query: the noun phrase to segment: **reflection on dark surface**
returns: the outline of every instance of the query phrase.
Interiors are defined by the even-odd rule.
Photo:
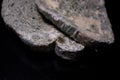
[[[86,80],[86,78],[90,77],[95,78],[95,62],[93,62],[89,63],[87,59],[89,58],[85,56],[81,57],[85,59],[82,59],[82,61],[76,61],[70,62],[72,61],[66,61],[59,58],[55,55],[54,51],[52,51],[48,53],[39,52],[35,52],[29,49],[29,47],[23,44],[17,36],[13,33],[10,32],[12,31],[4,28],[3,27],[1,34],[0,32],[0,36],[2,37],[0,40],[0,44],[2,44],[0,48],[1,52],[2,52],[0,55],[0,79],[5,80],[56,80],[73,79],[78,80],[82,78],[82,79]],[[90,60],[92,60],[91,58]]]
[[[70,79],[75,80],[87,80],[89,79],[96,80],[96,72],[100,73],[100,75],[99,79],[104,76],[106,76],[106,71],[107,73],[109,63],[111,64],[112,61],[110,56],[111,56],[110,52],[116,51],[118,46],[116,46],[117,42],[117,39],[116,42],[114,44],[107,46],[109,45],[104,45],[96,46],[97,52],[93,48],[93,47],[87,49],[80,53],[80,55],[78,61],[69,61],[63,60],[55,55],[54,51],[48,52],[50,53],[39,52],[35,52],[31,50],[30,49],[27,45],[23,44],[21,41],[14,32],[7,28],[0,16],[0,24],[2,24],[0,27],[0,80],[66,80]],[[117,22],[115,22],[115,18],[113,16],[113,11],[109,10],[113,8],[110,8],[111,4],[108,4],[107,5],[108,13],[112,13],[109,15],[112,25],[116,27],[113,28],[115,34],[117,34],[118,30],[117,32],[118,29],[114,29],[117,28]],[[107,2],[108,3],[108,0],[106,0]]]

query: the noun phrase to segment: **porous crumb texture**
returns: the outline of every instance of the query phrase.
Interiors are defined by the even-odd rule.
[[[58,30],[57,32],[54,28],[50,28],[53,26],[47,24],[44,22],[43,21],[41,17],[37,11],[34,3],[33,0],[3,0],[2,11],[2,15],[4,19],[5,22],[17,32],[20,36],[22,38],[35,45],[47,45],[53,42],[57,37],[58,34],[59,36]]]

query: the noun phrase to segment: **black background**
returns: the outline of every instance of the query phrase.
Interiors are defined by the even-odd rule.
[[[108,14],[109,17],[112,25],[113,31],[115,35],[115,41],[113,44],[109,45],[104,44],[97,46],[85,49],[82,53],[81,51],[80,59],[77,60],[79,61],[69,61],[63,60],[55,55],[54,51],[48,52],[50,53],[40,52],[35,52],[31,50],[30,50],[29,46],[26,45],[22,43],[22,42],[14,32],[6,26],[1,17],[0,15],[0,80],[69,80],[67,79],[76,80],[86,80],[90,79],[94,80],[103,79],[114,78],[113,75],[116,72],[112,73],[114,72],[117,65],[116,64],[118,58],[115,58],[117,53],[118,55],[120,51],[119,52],[120,46],[119,48],[120,43],[119,38],[120,36],[119,31],[120,33],[119,16],[119,11],[120,11],[119,7],[120,7],[117,0],[113,1],[114,0],[105,0],[106,2],[106,6]],[[97,52],[92,48],[96,48],[98,50]],[[0,4],[2,1],[3,0],[0,0]]]

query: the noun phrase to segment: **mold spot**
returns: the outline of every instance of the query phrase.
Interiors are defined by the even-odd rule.
[[[32,19],[37,19],[34,17],[32,17]]]
[[[12,8],[14,5],[14,3],[12,3],[11,6]]]
[[[65,43],[65,39],[61,37],[58,37],[58,42],[63,43]]]

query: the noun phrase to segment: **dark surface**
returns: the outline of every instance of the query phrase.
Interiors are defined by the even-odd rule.
[[[115,39],[116,39],[114,44],[108,45],[102,44],[98,46],[97,45],[93,47],[85,49],[82,53],[81,51],[80,59],[77,60],[79,61],[66,61],[61,59],[55,55],[54,51],[48,52],[50,53],[39,52],[35,52],[31,50],[30,49],[27,45],[23,44],[21,40],[18,37],[12,30],[7,28],[7,27],[0,16],[0,80],[70,80],[68,79],[75,80],[93,80],[104,79],[103,77],[107,78],[105,79],[111,78],[114,70],[113,66],[115,66],[116,59],[114,59],[116,54],[114,53],[120,53],[116,51],[119,51],[120,47],[119,48],[120,43],[119,39],[120,33],[119,35],[120,27],[118,21],[119,17],[118,16],[118,10],[115,9],[117,9],[119,5],[117,5],[117,0],[113,2],[112,0],[106,0],[106,5],[109,17],[112,24],[112,27],[115,34]],[[92,48],[96,48],[97,49],[97,53],[94,49]],[[3,0],[0,0],[0,4],[2,1]],[[106,75],[111,74],[108,76]]]

